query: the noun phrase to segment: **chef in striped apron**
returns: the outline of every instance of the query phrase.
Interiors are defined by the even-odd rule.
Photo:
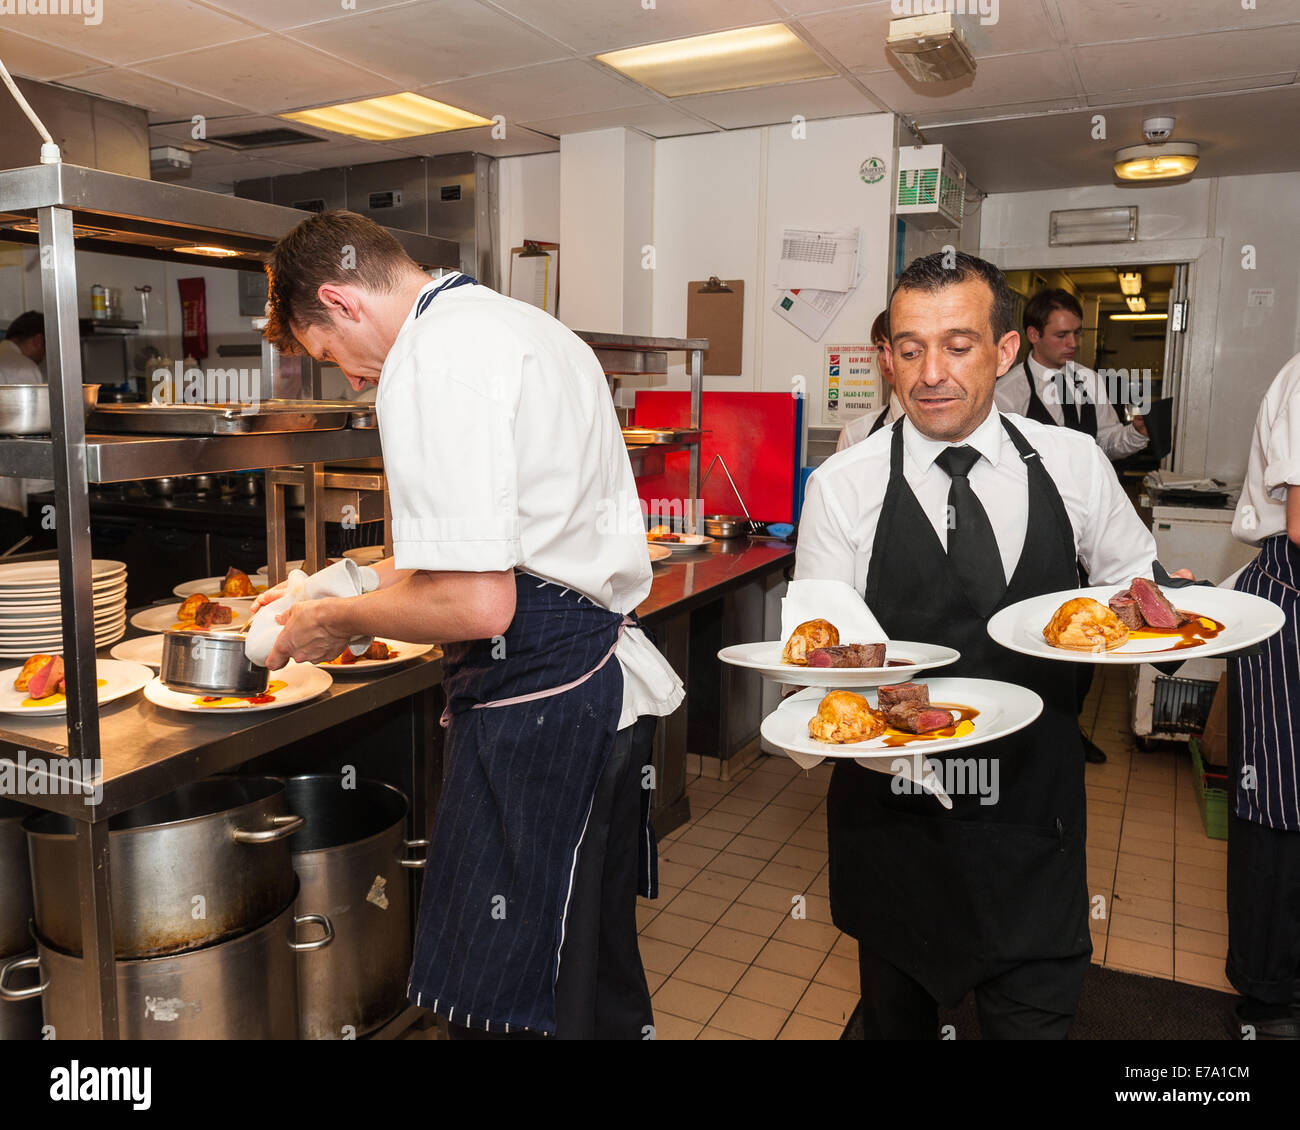
[[[1235,788],[1229,814],[1227,903],[1229,923],[1228,979],[1244,998],[1236,1007],[1241,1024],[1253,1027],[1256,1038],[1300,1039],[1300,354],[1281,370],[1264,398],[1256,420],[1246,477],[1234,517],[1233,536],[1261,548],[1258,557],[1240,573],[1234,588],[1269,600],[1286,610],[1285,628],[1261,644],[1257,655],[1229,660],[1229,757]]]
[[[431,837],[408,994],[447,1019],[453,1037],[652,1038],[654,1021],[636,939],[635,895],[655,893],[655,855],[648,822],[654,718],[675,710],[685,694],[680,681],[640,628],[633,611],[651,590],[651,570],[633,475],[600,364],[587,346],[545,311],[498,294],[459,272],[431,281],[381,227],[349,212],[327,212],[305,221],[277,245],[270,258],[271,339],[340,366],[356,388],[373,383],[393,516],[394,558],[380,564],[381,589],[354,599],[300,602],[287,611],[270,664],[333,657],[351,637],[374,635],[444,643],[445,739],[443,787]]]

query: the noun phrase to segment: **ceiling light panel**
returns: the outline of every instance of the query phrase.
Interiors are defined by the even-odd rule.
[[[338,133],[374,141],[411,137],[491,125],[491,120],[411,92],[305,110],[282,113],[279,117]]]
[[[669,98],[785,83],[831,75],[836,73],[784,24],[774,24],[670,41],[598,55],[597,60]]]

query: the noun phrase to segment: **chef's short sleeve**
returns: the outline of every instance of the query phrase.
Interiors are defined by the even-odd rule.
[[[1284,402],[1268,434],[1265,454],[1264,487],[1273,501],[1286,502],[1288,486],[1300,485],[1300,385]]]
[[[521,561],[513,423],[517,398],[510,395],[509,356],[481,348],[472,353],[452,350],[454,366],[446,361],[423,365],[410,357],[383,374],[378,405],[385,466],[392,510],[395,563],[398,569],[477,572],[505,571]]]

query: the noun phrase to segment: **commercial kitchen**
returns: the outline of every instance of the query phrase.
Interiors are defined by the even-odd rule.
[[[536,846],[506,827],[469,850],[494,760],[525,739],[464,708],[467,676],[519,667],[525,621],[568,640],[565,616],[598,615],[610,647],[547,683],[505,682],[476,707],[625,696],[644,684],[630,742],[645,822],[631,959],[648,1009],[630,1038],[802,1040],[900,1038],[881,986],[906,981],[927,1038],[1027,1035],[1009,1016],[1041,999],[985,972],[960,983],[893,956],[964,934],[962,879],[903,868],[896,924],[877,936],[859,923],[895,900],[868,862],[882,847],[845,811],[893,789],[916,813],[998,802],[997,758],[980,761],[979,742],[1044,741],[1044,709],[1062,723],[1080,822],[1057,822],[1075,934],[1069,954],[1079,1013],[1045,994],[1057,1037],[1110,1040],[1297,1038],[1300,973],[1248,973],[1245,934],[1274,913],[1228,859],[1229,826],[1294,847],[1296,813],[1248,815],[1237,788],[1242,703],[1286,701],[1287,673],[1268,675],[1269,640],[1294,638],[1293,588],[1245,591],[1249,572],[1296,559],[1285,486],[1300,474],[1276,380],[1300,348],[1300,17],[1271,7],[1188,0],[1177,12],[1119,0],[924,4],[806,0],[414,0],[342,8],[325,0],[65,0],[0,15],[0,650],[0,823],[0,1039],[426,1040],[553,1035],[596,954],[572,938],[592,776],[556,872],[482,912],[509,925],[530,896],[562,896],[535,1007],[475,994],[490,945],[465,921],[429,909],[459,869],[519,868]],[[934,545],[940,586],[911,637],[901,605],[929,573],[929,533],[861,534],[907,509],[921,418],[925,384],[971,364],[957,349],[924,363],[902,335],[954,284],[992,297],[988,354],[1018,333],[987,387],[1022,430],[995,433],[1031,491],[1014,509],[1015,551],[989,599],[958,647],[947,631],[968,472],[940,459],[951,532]],[[589,520],[528,539],[528,506],[481,521],[527,549],[498,566],[436,547],[439,507],[475,489],[447,455],[459,442],[547,448],[560,495],[583,459],[636,488],[603,496]],[[466,640],[417,632],[320,630],[339,645],[308,660],[274,618],[295,602],[371,601],[396,584],[501,571],[516,618]],[[521,332],[598,392],[592,416],[497,418],[493,395],[398,401],[398,341],[455,341],[457,317],[493,331],[401,363],[455,373],[512,373]],[[351,243],[303,305],[279,273],[338,217],[416,275],[370,378],[330,327],[387,325]],[[1125,642],[1079,646],[998,624],[1035,599],[1051,617],[1081,569]],[[537,565],[550,545],[633,545],[627,609]],[[902,755],[853,758],[815,726],[886,719]],[[945,709],[929,733],[876,689],[915,674]],[[1101,485],[1084,497],[1030,449],[1059,436]],[[970,782],[934,774],[919,752],[973,736]],[[1054,403],[1041,390],[1071,371],[1095,380],[1099,401]],[[1049,496],[1072,546],[1061,560],[1033,516]],[[1294,746],[1278,738],[1264,794],[1295,779]],[[1030,668],[1079,690],[1065,707],[1022,672]],[[1181,664],[1143,660],[1181,630]],[[485,764],[483,783],[465,784],[454,753]],[[858,545],[839,574],[827,545]],[[861,705],[824,715],[836,688]],[[1294,890],[1300,863],[1267,880]],[[916,578],[880,579],[908,558]]]

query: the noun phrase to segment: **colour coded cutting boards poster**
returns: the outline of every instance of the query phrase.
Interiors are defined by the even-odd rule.
[[[842,425],[864,414],[878,409],[882,403],[882,390],[876,361],[877,351],[872,345],[864,344],[834,344],[825,346],[825,391],[823,423],[827,426]]]

